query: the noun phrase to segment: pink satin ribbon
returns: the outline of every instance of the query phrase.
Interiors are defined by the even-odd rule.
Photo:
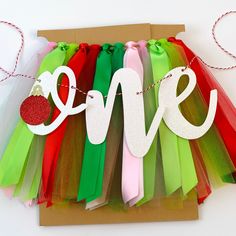
[[[140,158],[133,156],[128,147],[124,132],[123,148],[123,152],[122,175],[122,195],[124,203],[129,203],[129,206],[133,206],[136,203],[143,198],[144,194],[143,177],[143,158]],[[140,77],[141,82],[143,83],[143,66],[139,54],[137,47],[137,43],[131,41],[126,43],[127,48],[124,57],[124,68],[130,68],[136,71]]]

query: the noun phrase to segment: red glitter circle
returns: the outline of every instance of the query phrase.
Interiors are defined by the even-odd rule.
[[[20,114],[22,118],[27,124],[32,125],[38,125],[43,123],[49,119],[51,109],[49,101],[43,96],[36,96],[32,95],[25,99],[21,105],[20,110]]]

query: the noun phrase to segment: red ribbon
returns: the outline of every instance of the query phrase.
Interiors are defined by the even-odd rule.
[[[47,136],[45,146],[44,154],[43,158],[42,181],[42,186],[41,193],[39,199],[39,203],[47,202],[47,206],[52,205],[52,194],[56,169],[61,146],[64,136],[66,129],[68,118],[66,118],[60,126],[54,131]],[[78,86],[79,85],[80,89],[86,92],[92,88],[94,74],[95,70],[96,60],[100,49],[100,45],[91,45],[90,47],[85,43],[79,45],[79,50],[69,61],[67,66],[72,69],[75,75]],[[61,86],[58,93],[61,100],[64,104],[66,103],[68,96],[69,89],[65,87],[66,86],[69,86],[69,81],[67,76],[63,75],[61,83],[63,86]],[[52,121],[54,121],[60,113],[60,111],[56,106],[52,116]],[[85,101],[85,95],[77,92],[76,97],[84,96],[83,100]],[[75,104],[78,100],[75,97]]]
[[[236,147],[235,143],[236,137],[236,119],[235,121],[236,113],[236,109],[222,88],[203,64],[200,60],[195,59],[191,64],[191,68],[195,71],[197,78],[197,82],[204,98],[207,103],[209,103],[209,94],[212,89],[217,89],[218,93],[218,105],[215,118],[215,123],[218,129],[227,149],[235,168],[236,166]],[[180,40],[176,39],[172,37],[168,40],[180,46],[184,49],[187,58],[190,62],[196,55]],[[235,172],[234,175],[235,177]]]

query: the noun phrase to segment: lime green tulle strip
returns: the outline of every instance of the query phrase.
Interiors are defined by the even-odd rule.
[[[194,164],[190,147],[188,140],[179,137],[169,130],[164,121],[162,121],[159,128],[163,167],[166,192],[167,195],[174,193],[177,189],[182,188],[183,194],[184,196],[196,186],[198,181],[197,178]],[[154,81],[158,81],[163,78],[168,71],[174,67],[173,62],[162,40],[157,41],[153,40],[149,40],[150,48],[150,52],[152,60],[154,79]],[[159,86],[156,86],[156,95],[157,99],[158,92]]]
[[[20,119],[6,149],[0,162],[0,187],[6,187],[19,184],[16,188],[15,193],[16,195],[20,193],[20,189],[23,183],[25,173],[23,172],[31,168],[27,168],[27,164],[30,154],[34,153],[31,146],[34,144],[33,140],[35,136],[28,128],[22,119]],[[75,52],[75,46],[71,47],[63,43],[59,43],[57,48],[52,51],[46,55],[41,64],[38,72],[38,76],[47,71],[53,73],[56,68],[64,64],[72,54],[72,51]],[[42,165],[38,165],[35,174],[33,175],[34,179],[29,192],[30,193],[34,188],[37,189],[36,185],[39,186],[39,179],[35,177],[41,177],[40,169]],[[39,153],[43,149],[43,142],[40,142],[42,145],[38,145],[35,147]],[[43,138],[42,136],[38,138]]]
[[[222,181],[225,182],[235,183],[232,173],[236,171],[230,159],[229,155],[225,146],[223,142],[215,125],[213,124],[209,131],[205,135],[198,139],[189,142],[195,142],[201,152],[201,154],[206,165],[207,169],[211,182],[215,185],[221,185]],[[195,88],[191,94],[181,105],[181,109],[186,118],[192,123],[196,125],[201,125],[204,121],[206,117],[207,113],[207,104],[205,103],[199,88],[197,84]],[[187,65],[187,59],[182,48],[179,46],[163,40],[162,42],[169,54],[174,67]],[[185,88],[188,82],[188,78],[184,75],[179,84],[179,92]]]

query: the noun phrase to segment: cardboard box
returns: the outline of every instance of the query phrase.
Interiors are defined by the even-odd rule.
[[[170,197],[157,196],[151,201],[139,207],[126,208],[126,207],[117,209],[111,204],[99,208],[91,211],[85,209],[85,205],[73,203],[61,206],[55,206],[47,208],[43,205],[40,206],[40,225],[44,226],[65,225],[90,224],[126,223],[137,222],[169,221],[174,220],[193,220],[198,219],[198,207],[196,193],[194,190],[190,192],[185,200],[180,199],[180,195],[178,192]],[[81,43],[82,42],[86,42],[90,44],[96,43],[97,44],[121,42],[134,41],[165,38],[172,36],[176,36],[176,34],[185,30],[185,25],[160,25],[145,23],[143,24],[97,27],[93,28],[72,29],[58,30],[44,30],[38,31],[38,36],[44,37],[51,41],[59,42],[60,41]],[[112,187],[111,195],[116,196],[120,195],[120,174],[121,170],[120,166],[116,172],[115,181],[116,182]]]

